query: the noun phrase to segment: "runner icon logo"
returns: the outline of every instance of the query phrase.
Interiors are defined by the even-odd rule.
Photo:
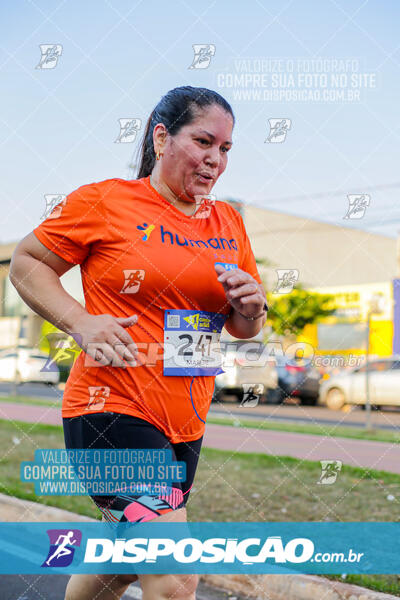
[[[285,294],[292,292],[293,288],[299,277],[299,271],[296,269],[277,269],[278,281],[276,287],[273,291],[273,293]]]
[[[120,133],[114,143],[132,143],[136,138],[137,134],[141,127],[142,121],[138,118],[119,118],[120,129]]]
[[[41,220],[58,218],[61,214],[62,210],[66,203],[66,195],[60,194],[45,194],[44,197],[45,197],[46,207],[44,212],[42,216],[41,215]]]
[[[86,410],[103,410],[106,400],[110,397],[110,387],[106,386],[89,386],[88,389],[90,397]]]
[[[82,534],[80,530],[74,529],[51,529],[47,531],[50,542],[50,546],[48,554],[45,561],[41,566],[44,567],[67,567],[72,563],[76,546],[80,546],[82,538]]]
[[[42,368],[39,370],[42,372],[59,372],[59,367],[62,366],[71,368],[81,351],[82,335],[74,333],[74,337],[72,336],[65,337],[65,334],[58,332],[54,332],[46,335],[47,341],[49,345],[49,356]]]
[[[195,195],[196,208],[196,212],[191,217],[197,219],[202,219],[207,218],[210,216],[212,208],[215,204],[216,198],[212,193],[207,195],[201,196]]]
[[[57,66],[58,60],[62,53],[63,47],[59,44],[40,44],[41,58],[35,69],[52,69]]]
[[[144,280],[145,275],[145,271],[140,269],[136,270],[128,269],[123,269],[124,278],[125,278],[124,284],[119,293],[137,293],[139,290],[141,282]]]
[[[205,69],[210,65],[211,59],[215,54],[216,48],[215,44],[193,44],[194,57],[192,63],[188,68],[191,69]]]
[[[321,460],[320,462],[322,471],[320,478],[316,484],[321,484],[330,485],[335,483],[338,475],[341,470],[342,466],[342,462],[339,460]]]
[[[249,407],[248,408],[257,406],[259,402],[260,396],[263,394],[264,388],[263,384],[257,383],[252,383],[248,384],[242,384],[243,390],[243,398],[239,406]]]
[[[342,219],[360,219],[364,217],[367,208],[370,204],[370,195],[366,194],[350,194],[347,196],[349,204],[348,210],[346,214]]]
[[[270,119],[268,120],[270,128],[269,134],[264,143],[281,143],[285,141],[287,133],[291,128],[291,120],[286,118],[280,119]]]

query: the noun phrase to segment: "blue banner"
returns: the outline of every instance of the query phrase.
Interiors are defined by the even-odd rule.
[[[19,523],[0,523],[0,574],[89,573],[231,573],[259,574],[264,573],[288,574],[293,573],[317,574],[352,573],[400,573],[400,523],[276,523],[166,523],[148,522],[140,524],[124,523],[116,525],[102,522],[84,523]]]

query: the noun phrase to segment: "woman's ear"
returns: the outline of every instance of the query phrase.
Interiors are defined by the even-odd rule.
[[[166,140],[167,136],[167,131],[165,126],[163,123],[159,123],[154,127],[153,134],[153,142],[155,150],[155,151],[159,150],[162,151],[165,145]]]

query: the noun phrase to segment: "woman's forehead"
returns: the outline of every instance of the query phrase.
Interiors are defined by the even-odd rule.
[[[193,111],[194,118],[193,122],[206,121],[217,119],[229,122],[233,122],[233,118],[231,114],[222,107],[217,104],[212,104],[207,106],[201,107],[195,107]]]
[[[233,127],[233,120],[231,115],[223,109],[219,107],[219,112],[213,111],[211,106],[208,111],[204,111],[196,116],[192,122],[187,126],[191,131],[195,130],[213,137],[228,136],[226,141],[230,141],[230,137]]]

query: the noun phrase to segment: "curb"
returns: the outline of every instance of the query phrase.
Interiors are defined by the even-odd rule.
[[[350,584],[328,580],[322,577],[311,575],[208,575],[200,575],[201,580],[208,585],[229,592],[230,596],[234,594],[241,594],[250,599],[260,600],[398,600],[398,597],[388,594],[378,592]],[[44,505],[36,502],[21,499],[11,496],[0,494],[0,522],[36,521],[55,522],[96,522],[94,519],[61,509]]]
[[[58,508],[49,506],[36,502],[21,499],[11,496],[0,494],[0,522],[34,522],[38,521],[49,522],[89,522],[93,522],[97,520]]]
[[[205,583],[213,587],[223,589],[230,592],[247,595],[258,600],[399,600],[398,597],[338,581],[333,581],[314,575],[225,575],[207,575],[202,577]]]

